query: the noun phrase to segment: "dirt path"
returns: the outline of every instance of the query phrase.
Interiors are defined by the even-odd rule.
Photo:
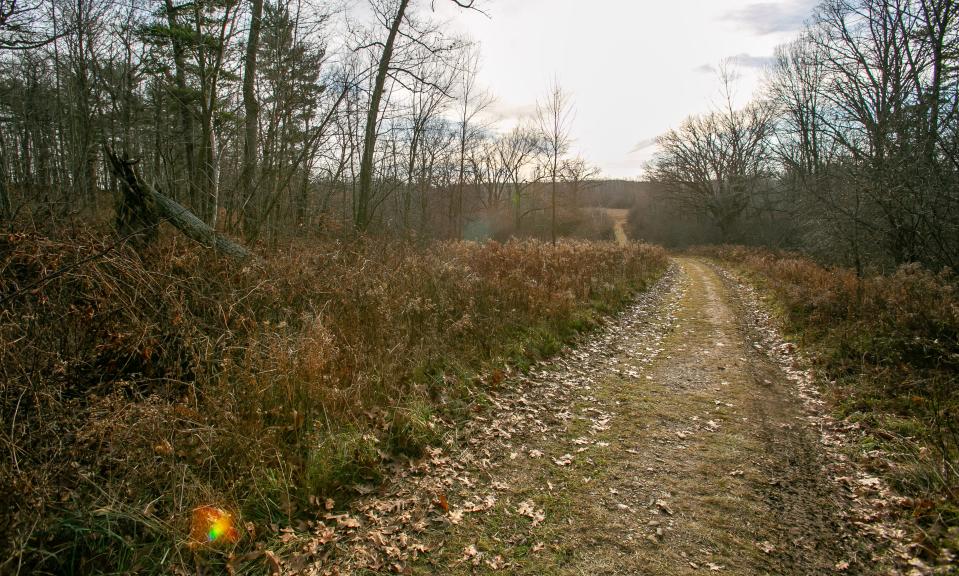
[[[624,246],[628,241],[628,237],[625,231],[625,227],[628,219],[629,210],[625,209],[606,209],[607,213],[613,221],[614,225],[614,233],[616,242]]]
[[[423,574],[691,574],[714,571],[731,574],[883,574],[846,527],[849,506],[834,483],[826,480],[827,462],[818,430],[810,425],[801,398],[784,373],[761,348],[734,286],[706,262],[681,258],[665,278],[615,322],[583,344],[527,375],[504,381],[490,396],[491,409],[473,419],[465,431],[401,476],[395,487],[360,506],[354,513],[364,519],[343,568]]]
[[[696,260],[682,260],[669,289],[629,314],[620,332],[583,353],[581,367],[571,363],[543,374],[540,395],[528,394],[517,402],[523,411],[495,428],[505,429],[489,477],[510,488],[497,496],[499,505],[488,514],[469,516],[437,540],[446,552],[432,555],[424,573],[434,569],[465,573],[509,566],[509,572],[532,574],[686,574],[704,570],[743,574],[830,574],[845,561],[855,567],[855,552],[842,543],[838,506],[827,482],[823,483],[817,437],[801,423],[801,407],[775,366],[754,350],[737,317],[736,301],[714,270]]]

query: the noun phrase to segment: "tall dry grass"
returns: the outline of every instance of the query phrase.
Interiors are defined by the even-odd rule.
[[[467,412],[483,382],[475,375],[508,363],[519,367],[549,353],[654,280],[667,264],[662,250],[637,244],[622,249],[610,243],[442,243],[423,247],[387,241],[325,242],[269,252],[258,266],[239,266],[171,238],[142,255],[76,228],[51,236],[25,232],[0,235],[0,345],[3,466],[0,475],[0,527],[4,573],[162,572],[189,564],[183,541],[191,508],[206,503],[233,509],[256,530],[297,521],[316,498],[345,498],[354,485],[376,485],[393,459],[417,455],[438,433],[437,417]]]
[[[893,274],[859,277],[849,269],[826,268],[800,255],[736,246],[696,248],[696,253],[739,265],[756,274],[779,303],[786,326],[814,352],[818,364],[828,377],[832,401],[841,416],[863,424],[869,433],[862,447],[865,453],[879,446],[892,458],[876,462],[880,469],[901,491],[913,497],[913,513],[924,530],[930,554],[941,546],[959,550],[959,288],[955,274],[947,269],[935,274],[916,265],[903,266]]]

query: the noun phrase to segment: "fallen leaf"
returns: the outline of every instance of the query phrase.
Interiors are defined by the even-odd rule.
[[[656,506],[664,512],[669,515],[673,515],[673,512],[666,501],[660,499],[655,502]]]
[[[334,520],[338,526],[350,529],[355,529],[360,527],[360,522],[355,518],[347,514],[335,515],[327,514],[325,518],[328,520]]]
[[[154,446],[154,450],[158,455],[165,456],[169,456],[173,455],[174,450],[171,444],[168,440],[164,439]]]
[[[278,576],[281,572],[281,564],[275,553],[267,549],[264,553],[268,563],[271,576]]]
[[[866,477],[858,480],[858,483],[863,486],[871,488],[877,488],[880,486],[880,482],[879,478],[875,477]]]
[[[570,454],[565,454],[557,459],[553,459],[554,463],[559,466],[567,466],[571,464],[573,460],[573,456]]]
[[[517,511],[519,514],[529,518],[533,521],[532,525],[535,526],[545,520],[545,512],[536,508],[532,500],[526,500],[518,506]]]

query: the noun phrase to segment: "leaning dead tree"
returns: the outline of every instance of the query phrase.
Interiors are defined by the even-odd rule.
[[[254,257],[252,253],[244,247],[225,238],[187,209],[174,200],[156,190],[142,179],[135,169],[136,162],[118,156],[109,146],[105,146],[105,151],[110,163],[111,170],[121,184],[123,193],[117,208],[117,228],[122,235],[134,238],[138,244],[144,245],[155,239],[157,226],[165,219],[184,234],[195,241],[238,260],[244,260]]]

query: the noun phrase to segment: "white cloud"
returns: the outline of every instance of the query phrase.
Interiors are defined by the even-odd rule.
[[[740,67],[747,68],[764,69],[770,66],[776,60],[771,56],[756,56],[745,53],[741,53],[734,56],[730,57],[729,61],[734,65]]]
[[[636,150],[637,142],[676,126],[689,115],[707,111],[721,102],[717,65],[727,58],[740,68],[740,78],[736,93],[746,100],[759,83],[762,66],[777,45],[791,38],[785,28],[797,28],[812,12],[812,0],[769,2],[760,7],[752,0],[672,0],[665,2],[618,0],[488,0],[484,6],[490,17],[456,9],[451,2],[436,2],[438,16],[452,18],[451,28],[465,32],[482,44],[483,62],[481,80],[497,97],[496,114],[513,118],[529,114],[554,75],[572,95],[577,113],[573,123],[574,153],[580,154],[614,177],[638,177],[655,146]]]
[[[650,138],[644,139],[639,142],[630,150],[630,154],[633,154],[641,152],[657,145],[657,137]]]
[[[733,22],[754,33],[761,34],[788,33],[800,30],[805,22],[811,15],[818,0],[790,0],[785,1],[753,3],[728,11],[722,19]]]

